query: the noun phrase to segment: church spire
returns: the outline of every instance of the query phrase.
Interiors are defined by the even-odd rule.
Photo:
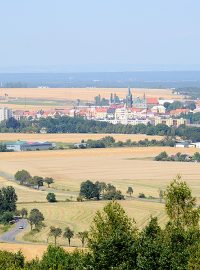
[[[132,95],[130,87],[128,87],[128,93],[126,99],[126,104],[127,108],[132,108],[133,102]]]

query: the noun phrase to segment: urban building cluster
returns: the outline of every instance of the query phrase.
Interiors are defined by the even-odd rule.
[[[127,95],[125,99],[121,99],[115,94],[111,94],[111,95],[109,100],[104,99],[101,99],[100,95],[95,98],[95,104],[85,105],[83,106],[79,105],[70,109],[57,109],[33,111],[23,110],[12,110],[8,108],[0,108],[0,122],[8,119],[13,117],[17,120],[24,118],[32,120],[32,119],[36,119],[50,117],[54,118],[60,116],[68,116],[72,117],[79,116],[83,117],[89,120],[105,121],[114,124],[135,125],[139,124],[143,124],[147,125],[149,123],[154,125],[161,124],[165,124],[169,126],[178,126],[184,124],[188,124],[188,120],[178,117],[183,113],[189,113],[191,109],[184,108],[180,109],[166,110],[165,103],[171,104],[175,101],[172,99],[168,100],[164,99],[152,98],[146,97],[145,94],[141,97],[134,97],[131,92],[131,90],[129,87]],[[200,102],[197,102],[195,112],[200,111]],[[101,100],[103,100],[103,106],[102,104]]]

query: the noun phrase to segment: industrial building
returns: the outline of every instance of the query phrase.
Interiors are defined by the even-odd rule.
[[[44,150],[48,150],[52,149],[56,147],[55,143],[47,142],[32,142],[22,141],[18,141],[16,142],[6,143],[6,147],[8,150],[12,150],[16,152],[25,151],[35,151]]]

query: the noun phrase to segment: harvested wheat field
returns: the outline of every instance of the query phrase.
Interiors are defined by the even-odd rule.
[[[36,207],[44,214],[46,227],[40,232],[37,235],[29,237],[25,236],[25,239],[31,241],[37,241],[47,243],[47,239],[48,239],[48,243],[52,243],[54,239],[48,238],[49,227],[52,226],[59,226],[63,231],[65,227],[69,226],[75,231],[75,236],[72,240],[71,245],[80,247],[81,243],[76,235],[78,231],[88,230],[97,210],[101,210],[107,202],[103,201],[91,201],[89,202],[65,202],[53,204],[46,203],[32,204],[22,204],[18,205],[18,210],[25,206],[29,211],[33,208]],[[135,219],[137,225],[140,229],[145,226],[148,222],[151,216],[157,216],[161,225],[167,221],[167,218],[164,212],[164,205],[160,203],[156,202],[147,202],[140,200],[140,201],[132,199],[120,202],[120,203],[128,214],[128,216]],[[63,245],[67,245],[66,239],[59,238],[58,242]],[[22,235],[18,238],[20,242]]]
[[[6,93],[9,97],[18,98],[35,99],[58,100],[74,100],[81,99],[79,100],[89,101],[94,100],[94,97],[100,94],[105,98],[109,98],[111,93],[115,93],[121,98],[125,98],[127,92],[127,88],[48,88],[44,89],[38,88],[11,88],[9,89],[0,89],[0,96],[4,96]],[[183,97],[176,95],[172,94],[172,89],[156,89],[136,88],[132,88],[133,96],[143,96],[145,92],[147,97],[152,97],[168,99],[172,98],[175,99],[180,99]]]
[[[15,141],[19,140],[38,141],[47,141],[54,142],[73,143],[77,143],[81,141],[82,139],[86,140],[90,139],[97,140],[102,138],[106,136],[110,136],[114,137],[116,141],[127,141],[125,140],[130,139],[133,141],[137,141],[147,139],[151,140],[153,139],[160,140],[161,140],[165,137],[159,136],[152,136],[141,134],[86,134],[82,133],[82,134],[78,133],[73,134],[67,133],[69,134],[33,134],[13,133],[0,133],[0,141]]]
[[[179,172],[192,188],[195,196],[199,196],[200,192],[200,184],[199,180],[200,164],[196,163],[166,162],[157,162],[152,159],[163,150],[172,155],[178,152],[194,154],[199,149],[181,149],[162,147],[152,147],[142,148],[134,147],[132,148],[93,149],[77,150],[55,151],[25,152],[13,153],[1,153],[0,158],[0,172],[13,175],[19,170],[24,169],[28,170],[33,175],[40,175],[44,177],[48,176],[55,178],[55,184],[53,185],[56,190],[71,192],[74,194],[78,194],[80,183],[88,179],[95,181],[103,181],[112,183],[125,193],[128,186],[134,187],[134,195],[138,195],[140,192],[144,192],[147,196],[151,195],[157,197],[159,188],[164,188]],[[27,195],[26,200],[24,196],[19,195],[19,201],[31,201],[32,195],[30,191],[30,195]]]
[[[15,252],[21,251],[25,257],[26,260],[28,261],[33,259],[37,257],[40,258],[41,258],[43,254],[46,250],[47,249],[47,245],[42,245],[36,244],[38,245],[30,244],[23,244],[5,243],[0,243],[0,250],[3,250],[11,252]],[[71,251],[72,251],[76,248],[72,247],[64,247],[65,250],[70,252]]]

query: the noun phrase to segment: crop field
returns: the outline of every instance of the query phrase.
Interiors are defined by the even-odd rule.
[[[116,141],[127,141],[125,140],[130,139],[133,141],[137,141],[147,139],[151,140],[154,139],[158,140],[162,140],[164,138],[161,136],[153,136],[141,134],[87,134],[79,134],[81,133],[75,134],[69,134],[71,133],[65,134],[34,134],[14,133],[0,133],[0,142],[3,141],[3,142],[8,141],[26,140],[31,141],[48,141],[53,142],[72,143],[76,143],[81,142],[82,139],[86,140],[90,139],[97,140],[102,138],[106,136],[110,136],[114,137]]]
[[[41,258],[43,254],[46,250],[47,249],[47,245],[42,245],[36,244],[38,245],[30,244],[23,244],[5,243],[0,243],[0,250],[3,250],[11,252],[15,252],[21,251],[25,257],[26,260],[28,261],[33,259],[37,257],[40,258]],[[69,248],[70,247],[64,247],[65,250],[70,252],[74,250],[74,248],[73,247]]]
[[[0,172],[10,175],[14,175],[16,171],[23,169],[27,170],[33,175],[40,175],[44,177],[53,177],[55,181],[54,187],[61,197],[66,193],[77,196],[81,182],[90,179],[94,181],[103,181],[112,183],[124,193],[126,192],[128,185],[133,187],[135,196],[142,192],[149,196],[158,197],[158,188],[165,188],[172,178],[174,178],[179,172],[192,188],[195,196],[199,196],[200,192],[199,171],[200,167],[199,163],[163,162],[154,161],[153,158],[162,151],[167,151],[167,153],[172,154],[179,152],[192,154],[199,149],[180,149],[164,147],[153,147],[141,148],[135,147],[131,148],[94,149],[54,151],[0,153]],[[30,201],[32,200],[37,201],[37,197],[33,196],[31,191],[27,191],[26,196],[22,194],[26,191],[21,190],[19,196],[19,201]],[[46,197],[42,195],[42,201]],[[37,193],[39,191],[33,191]]]
[[[127,88],[48,88],[44,89],[38,88],[10,88],[6,89],[0,89],[0,97],[5,97],[7,94],[9,99],[0,101],[0,107],[3,107],[7,106],[13,109],[32,110],[38,110],[43,109],[47,110],[53,108],[69,108],[73,107],[77,99],[79,99],[83,102],[89,102],[94,101],[94,97],[100,94],[102,97],[109,98],[111,93],[115,93],[121,98],[125,98],[127,94]],[[169,99],[174,99],[179,100],[184,98],[180,95],[174,95],[171,89],[161,89],[133,88],[132,91],[134,97],[146,95],[146,97],[151,97]]]
[[[13,185],[16,190],[19,199],[17,204],[18,210],[25,206],[29,211],[33,208],[37,208],[44,214],[46,227],[39,233],[32,236],[25,231],[17,237],[19,241],[25,240],[38,242],[45,244],[50,243],[54,240],[48,237],[49,227],[52,225],[61,227],[63,230],[66,226],[70,226],[76,233],[84,230],[88,230],[90,225],[97,210],[102,209],[106,202],[105,201],[75,202],[79,191],[80,183],[88,179],[94,181],[98,180],[112,183],[125,194],[129,185],[134,189],[133,198],[128,198],[124,201],[120,202],[130,217],[134,218],[137,225],[140,229],[147,224],[150,216],[157,216],[160,224],[164,224],[167,220],[164,210],[164,205],[157,200],[141,199],[137,199],[138,194],[142,192],[147,196],[153,196],[158,198],[158,192],[159,188],[164,189],[179,172],[185,181],[191,186],[193,193],[199,201],[200,188],[199,175],[200,163],[160,162],[152,160],[156,155],[165,150],[169,154],[174,154],[178,152],[193,154],[200,149],[181,149],[165,147],[152,147],[142,148],[134,147],[132,148],[88,149],[57,151],[24,152],[14,153],[1,153],[0,158],[0,187],[9,185]],[[19,185],[12,180],[15,172],[21,169],[26,169],[33,175],[50,176],[55,178],[55,182],[50,189],[46,188],[38,191]],[[26,250],[22,250],[27,258],[29,259],[41,253],[47,247],[42,245],[27,245]],[[46,195],[50,191],[55,193],[59,202],[52,204],[46,202]],[[72,246],[80,246],[80,241],[76,235],[72,241]],[[59,237],[58,242],[63,245],[67,246],[67,241]],[[10,250],[22,247],[20,244],[17,246],[12,246]],[[0,244],[0,248],[2,246],[6,248],[6,244]],[[64,201],[71,198],[72,202]]]
[[[100,201],[98,202],[92,201],[90,202],[66,202],[51,204],[47,203],[31,204],[20,204],[18,208],[26,207],[29,211],[33,208],[37,208],[43,213],[45,218],[45,222],[48,226],[43,229],[38,234],[28,238],[27,240],[32,241],[37,241],[45,243],[49,243],[53,242],[53,238],[48,238],[49,226],[59,226],[63,231],[65,227],[69,226],[75,231],[75,236],[72,240],[71,245],[74,246],[81,246],[81,242],[76,235],[79,231],[88,230],[97,210],[101,210],[106,203],[106,202]],[[129,216],[130,217],[135,219],[137,225],[140,229],[148,223],[150,216],[157,216],[161,225],[166,222],[167,219],[164,212],[164,205],[160,203],[156,202],[148,202],[130,199],[125,201],[120,202],[123,207],[126,211]],[[67,245],[68,243],[66,239],[60,238],[59,243],[63,245]],[[19,240],[21,240],[22,236],[20,236]]]
[[[30,98],[54,100],[64,100],[62,99],[70,100],[74,100],[78,99],[85,100],[93,100],[95,96],[100,95],[109,98],[111,93],[116,93],[120,98],[124,98],[127,93],[127,88],[48,88],[44,89],[38,88],[11,88],[7,89],[0,89],[0,96],[4,96],[6,93],[8,97],[21,98]],[[132,88],[132,92],[134,96],[141,96],[145,93],[147,97],[154,97],[161,98],[159,97],[168,98],[176,98],[178,99],[182,97],[177,95],[172,94],[172,89],[156,89],[136,88]]]

